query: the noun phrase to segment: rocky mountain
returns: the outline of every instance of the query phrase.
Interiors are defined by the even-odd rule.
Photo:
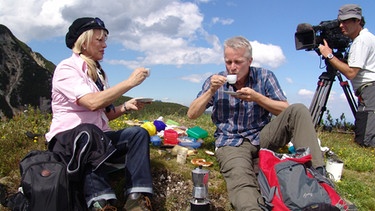
[[[0,118],[11,118],[18,112],[22,111],[28,105],[38,107],[43,111],[50,111],[51,86],[52,76],[55,66],[53,63],[47,60],[37,52],[33,52],[31,48],[16,38],[6,26],[0,24]]]

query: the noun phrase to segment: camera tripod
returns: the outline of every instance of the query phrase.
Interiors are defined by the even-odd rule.
[[[337,77],[343,90],[353,114],[355,116],[358,106],[356,103],[355,99],[347,81],[343,81],[341,74],[335,69],[332,66],[326,58],[325,60],[326,68],[326,72],[324,72],[319,76],[319,80],[317,84],[317,88],[309,108],[312,116],[313,123],[315,127],[319,125],[322,119],[323,115],[326,110],[326,106],[331,89],[334,81],[336,76]],[[339,58],[343,55],[334,55]]]

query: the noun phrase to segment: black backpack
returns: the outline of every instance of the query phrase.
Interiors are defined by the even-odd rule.
[[[69,182],[66,166],[61,160],[58,155],[50,151],[42,151],[34,150],[36,151],[31,151],[21,160],[20,164],[21,182],[20,186],[23,194],[27,200],[27,211],[34,211],[47,210],[54,211],[67,211],[72,210],[72,206]]]

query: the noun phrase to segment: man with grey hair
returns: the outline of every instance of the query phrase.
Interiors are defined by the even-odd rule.
[[[356,95],[358,98],[358,110],[355,116],[355,141],[362,146],[371,147],[375,147],[375,80],[375,36],[364,27],[365,23],[364,17],[362,15],[362,10],[360,6],[355,4],[346,4],[339,9],[338,18],[342,32],[345,36],[349,37],[352,41],[350,48],[347,63],[341,60],[333,55],[333,51],[324,40],[324,44],[319,46],[320,52],[325,59],[329,60],[330,64],[348,78],[351,82]]]
[[[212,121],[216,125],[215,138],[216,153],[215,154],[226,183],[230,201],[235,209],[243,211],[254,210],[261,210],[257,201],[260,196],[254,162],[258,157],[259,148],[265,148],[273,150],[277,150],[291,141],[296,148],[303,147],[308,147],[312,155],[312,165],[324,174],[324,163],[322,153],[318,144],[317,137],[309,110],[302,104],[289,105],[285,96],[274,74],[269,70],[251,66],[253,60],[251,44],[246,38],[239,36],[228,39],[224,44],[224,58],[226,71],[210,76],[204,83],[197,97],[191,104],[187,113],[188,117],[192,119],[198,118],[208,108],[212,106]],[[236,75],[236,80],[232,82],[226,79],[228,75]],[[272,114],[277,116],[271,121]]]

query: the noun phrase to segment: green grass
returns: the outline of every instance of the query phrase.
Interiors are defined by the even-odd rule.
[[[374,149],[360,147],[354,143],[352,134],[320,132],[318,135],[322,142],[322,146],[327,146],[344,161],[344,168],[341,181],[335,184],[338,191],[343,197],[356,204],[359,209],[364,211],[375,210],[375,153]],[[6,181],[13,185],[12,187],[15,191],[20,180],[18,162],[25,156],[27,152],[33,149],[45,149],[45,140],[44,136],[38,136],[30,138],[24,134],[28,131],[37,134],[44,134],[48,131],[51,120],[51,114],[41,114],[40,111],[29,108],[28,111],[18,115],[10,120],[2,120],[0,123],[0,161],[0,174],[1,182]],[[214,150],[214,140],[212,135],[216,127],[212,123],[209,115],[204,115],[195,120],[189,120],[186,116],[187,108],[178,104],[168,103],[154,102],[141,112],[135,112],[124,116],[111,122],[111,127],[115,129],[123,128],[127,126],[125,122],[128,120],[151,121],[162,116],[165,122],[169,119],[177,122],[186,127],[199,126],[208,131],[209,137],[205,138],[204,143],[198,150],[198,157],[204,158],[209,161],[213,161],[214,165],[210,169],[210,183],[209,190],[210,194],[226,195],[226,188],[217,163],[214,157],[205,154],[204,150]],[[180,175],[187,180],[191,180],[191,170],[195,167],[191,164],[179,165],[175,162],[171,162],[172,155],[160,150],[156,147],[151,147],[151,155],[153,168],[165,168],[172,172]],[[172,197],[166,200],[166,205],[176,203],[175,199]]]
[[[375,210],[375,186],[374,188],[375,180],[375,148],[366,148],[358,146],[354,141],[354,135],[350,134],[330,133],[320,133],[319,136],[322,141],[322,145],[328,146],[344,163],[344,168],[342,177],[340,181],[336,183],[336,188],[341,195],[352,202],[361,210]]]

